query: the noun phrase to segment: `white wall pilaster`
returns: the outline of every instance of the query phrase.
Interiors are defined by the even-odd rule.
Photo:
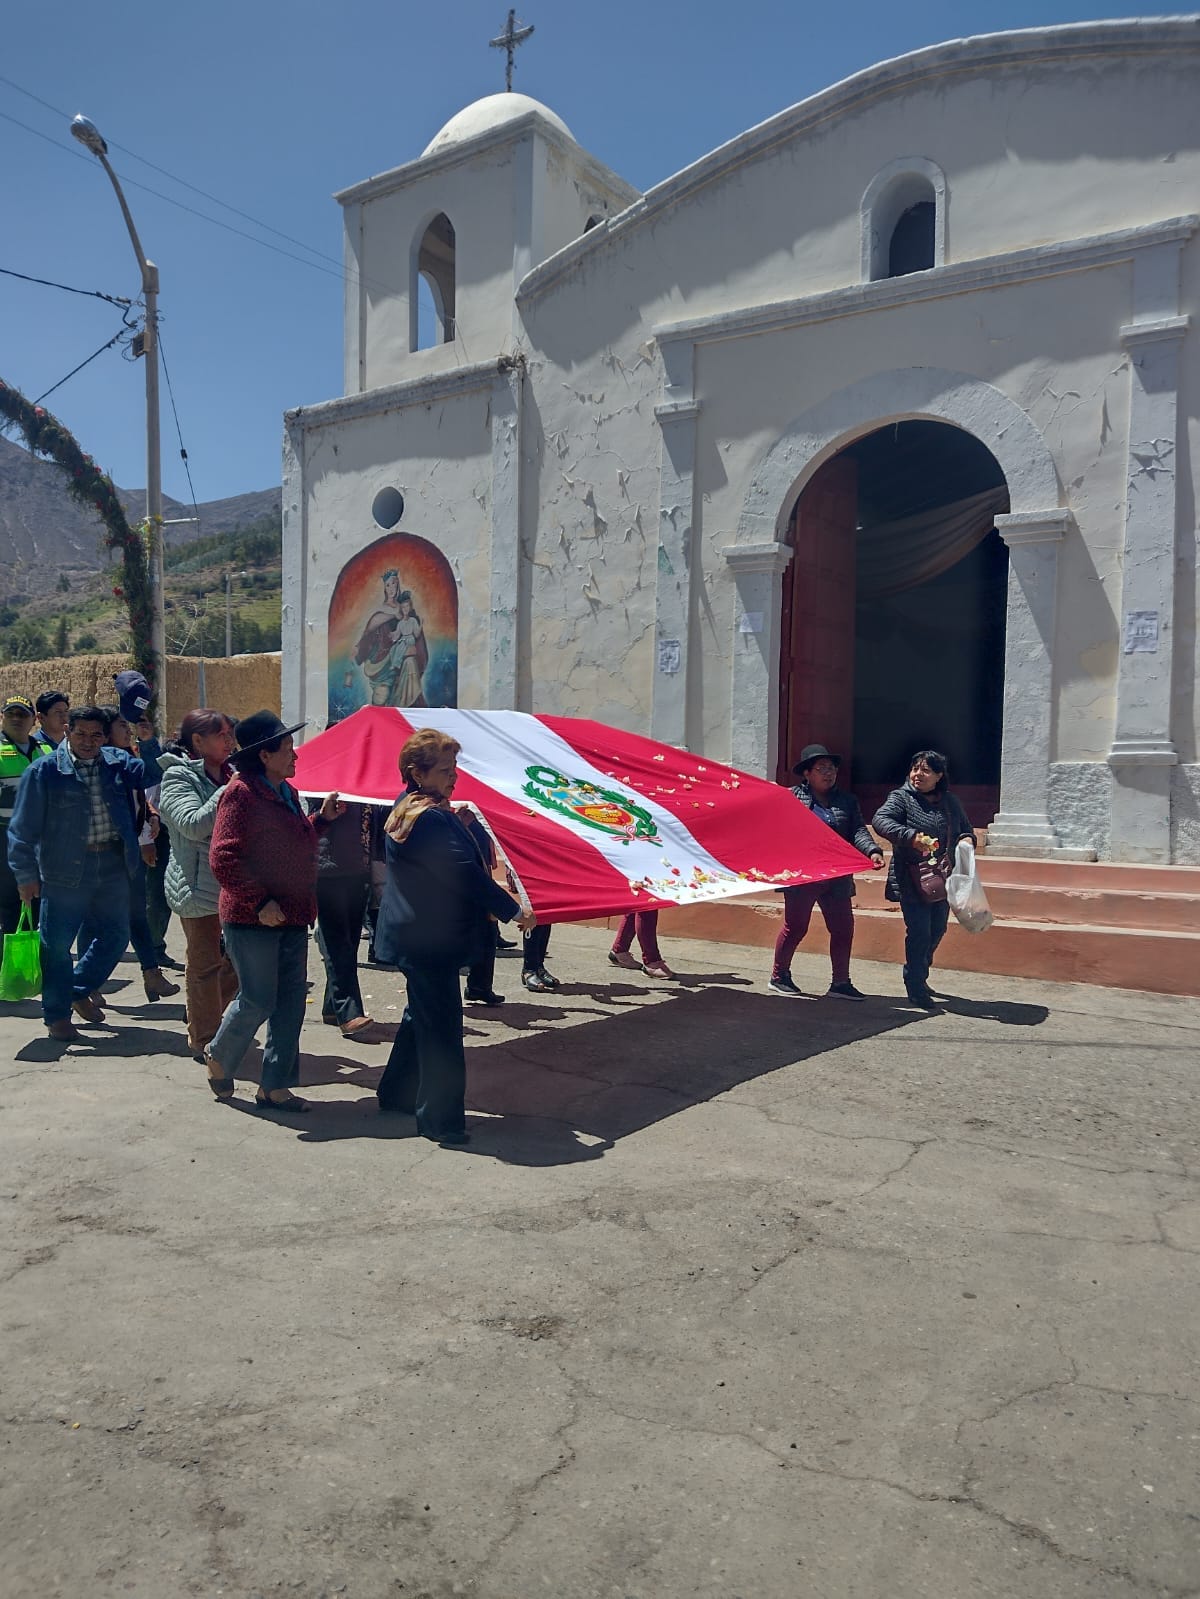
[[[1121,328],[1121,340],[1130,357],[1130,408],[1126,502],[1119,623],[1120,635],[1116,722],[1107,764],[1113,769],[1111,850],[1114,861],[1169,863],[1171,768],[1178,762],[1171,725],[1177,520],[1176,465],[1180,347],[1190,319],[1172,313],[1178,309],[1180,244],[1174,242],[1143,253],[1134,262],[1134,321]]]
[[[772,541],[724,546],[721,552],[733,575],[737,596],[734,625],[731,703],[731,765],[762,777],[773,778],[777,759],[779,674],[782,616],[782,577],[794,555],[790,545]]]
[[[1054,728],[1053,666],[1059,545],[1073,524],[1071,512],[1063,507],[996,516],[996,525],[1010,552],[1005,646],[1000,811],[988,829],[988,846],[1005,852],[1040,854],[1058,850],[1060,842],[1048,815],[1048,792]]]
[[[307,653],[304,645],[307,563],[307,498],[304,474],[305,429],[299,413],[289,413],[285,418],[282,466],[282,583],[281,606],[281,714],[288,725],[305,718],[304,672]]]
[[[493,386],[490,406],[492,462],[491,535],[488,690],[488,709],[515,709],[517,705],[517,636],[519,579],[522,401],[525,370],[522,361],[503,365]]]
[[[651,710],[651,735],[659,741],[681,747],[688,747],[688,690],[692,597],[692,553],[697,419],[701,408],[693,393],[693,345],[678,344],[663,352],[666,382],[662,401],[654,409],[662,436],[655,598],[655,648]]]

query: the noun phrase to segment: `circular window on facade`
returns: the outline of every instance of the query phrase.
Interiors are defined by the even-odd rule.
[[[395,487],[385,487],[375,497],[372,507],[372,518],[381,529],[390,530],[398,525],[404,513],[405,503],[402,493]]]

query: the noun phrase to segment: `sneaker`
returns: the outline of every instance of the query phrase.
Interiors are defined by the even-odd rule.
[[[642,963],[628,951],[619,951],[614,949],[609,951],[607,958],[610,964],[616,967],[637,971],[642,971]]]
[[[916,1007],[926,1011],[936,1011],[938,1007],[935,999],[929,989],[925,988],[920,990],[912,989],[907,990],[907,996],[910,1003]]]
[[[789,973],[785,975],[771,978],[768,985],[770,992],[786,997],[804,997],[803,991],[796,986]]]
[[[827,992],[827,997],[834,997],[847,1000],[862,1001],[867,997],[856,988],[850,980],[843,983],[832,984]]]

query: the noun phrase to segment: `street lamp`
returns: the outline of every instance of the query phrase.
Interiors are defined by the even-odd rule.
[[[157,707],[160,728],[167,726],[166,699],[166,653],[164,595],[158,339],[157,335],[159,278],[157,266],[146,258],[120,183],[107,157],[108,147],[97,127],[81,113],[72,120],[69,131],[101,163],[116,193],[141,272],[145,317],[142,350],[145,360],[147,469],[146,482],[146,512],[149,529],[148,553],[151,621],[151,646],[157,661]]]

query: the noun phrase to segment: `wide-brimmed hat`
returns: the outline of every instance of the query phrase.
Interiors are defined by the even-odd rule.
[[[799,759],[793,767],[793,775],[802,776],[807,772],[808,768],[818,760],[823,759],[830,760],[839,768],[843,757],[831,753],[823,744],[811,744],[802,750]]]
[[[273,711],[261,710],[239,721],[236,728],[236,736],[239,748],[230,756],[231,764],[238,765],[242,757],[249,755],[268,744],[276,742],[304,727],[305,721],[287,727]]]

